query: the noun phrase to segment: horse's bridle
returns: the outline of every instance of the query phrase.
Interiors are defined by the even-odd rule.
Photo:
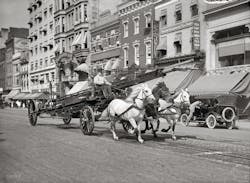
[[[154,95],[152,93],[149,95],[145,95],[147,94],[143,91],[145,90],[142,91],[145,96],[145,99],[146,99],[152,95]],[[143,98],[139,98],[138,96],[134,99],[138,99],[143,101],[144,99]]]

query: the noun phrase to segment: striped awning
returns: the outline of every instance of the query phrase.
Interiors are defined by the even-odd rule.
[[[6,99],[13,99],[13,97],[17,95],[19,92],[20,94],[20,91],[16,89],[12,89],[14,90],[11,90],[5,98]]]
[[[169,73],[166,76],[157,78],[152,80],[147,81],[143,83],[130,87],[132,88],[136,88],[142,85],[143,84],[147,84],[150,89],[152,89],[160,82],[164,82],[169,89],[171,93],[173,93],[177,91],[177,89],[185,79],[188,75],[191,72],[189,71],[177,71]]]
[[[167,50],[167,37],[163,37],[165,38],[161,38],[159,43],[157,47],[156,48],[157,51],[163,50]]]
[[[120,60],[121,59],[117,58],[112,66],[112,70],[115,70],[119,68],[120,64]]]
[[[104,67],[104,70],[107,71],[111,71],[112,69],[112,61],[110,60],[109,59]]]
[[[120,55],[120,48],[116,48],[116,49],[109,50],[100,52],[101,53],[92,53],[91,56],[91,60],[92,62],[100,60],[107,59],[114,57],[119,57]]]
[[[15,100],[24,100],[26,95],[29,93],[19,93],[12,98]]]

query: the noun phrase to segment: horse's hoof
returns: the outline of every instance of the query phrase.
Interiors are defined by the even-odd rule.
[[[138,140],[141,144],[145,141],[143,139],[138,139]]]
[[[177,139],[176,136],[172,136],[172,140],[176,141],[175,140]]]
[[[117,141],[120,139],[116,136],[115,138],[114,136],[114,140]]]

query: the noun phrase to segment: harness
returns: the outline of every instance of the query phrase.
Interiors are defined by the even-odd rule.
[[[119,117],[118,118],[133,108],[135,108],[140,111],[143,111],[144,109],[145,108],[140,108],[134,104],[132,105],[127,108],[127,109],[117,116],[115,117]],[[153,94],[147,95],[145,94],[144,91],[143,92],[145,96],[145,99],[151,96]],[[144,99],[143,98],[139,98],[137,97],[133,100],[135,101],[136,99],[140,99],[138,100],[144,101]]]

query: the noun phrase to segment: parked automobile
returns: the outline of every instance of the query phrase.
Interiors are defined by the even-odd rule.
[[[226,95],[214,96],[210,95],[212,96],[198,96],[193,99],[198,100],[202,102],[202,104],[197,108],[196,108],[190,121],[188,121],[188,117],[189,113],[187,112],[182,114],[180,118],[180,120],[184,125],[188,126],[190,122],[194,122],[202,124],[207,125],[207,127],[212,129],[216,127],[218,125],[224,125],[229,129],[231,129],[235,127],[236,120],[238,119],[239,115],[241,109],[238,104],[240,99],[239,96],[233,95]]]

